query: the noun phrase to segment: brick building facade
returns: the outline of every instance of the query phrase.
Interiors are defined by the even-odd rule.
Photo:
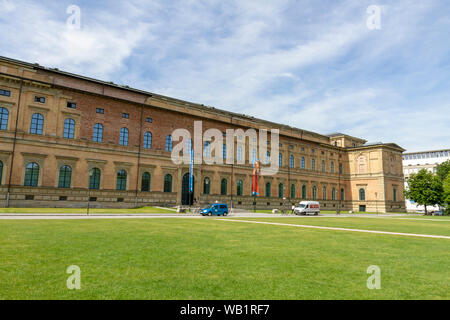
[[[236,207],[252,207],[255,200],[257,208],[274,208],[308,199],[319,200],[325,210],[404,211],[402,159],[402,148],[392,143],[367,144],[365,140],[342,134],[324,135],[176,99],[92,79],[7,58],[0,58],[0,204],[15,207],[84,207],[89,197],[93,207],[130,207],[148,205],[178,205],[186,202],[186,181],[189,165],[175,165],[171,159],[170,147],[177,145],[168,138],[175,129],[182,128],[194,132],[194,121],[202,121],[203,130],[214,128],[224,132],[228,129],[280,129],[279,159],[281,166],[277,174],[260,178],[260,193],[255,199],[252,195],[252,166],[248,147],[245,164],[224,164],[216,165],[194,164],[194,197],[202,204],[217,201],[231,203]]]

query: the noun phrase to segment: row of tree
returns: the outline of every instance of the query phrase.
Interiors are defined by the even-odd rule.
[[[425,207],[425,214],[428,214],[427,207],[437,205],[442,206],[446,206],[446,213],[450,214],[450,160],[448,160],[437,166],[436,174],[434,174],[425,169],[421,169],[418,173],[412,174],[408,180],[408,190],[404,190],[404,196],[416,202],[416,203]]]

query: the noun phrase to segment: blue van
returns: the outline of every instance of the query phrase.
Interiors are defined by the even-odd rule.
[[[226,204],[220,204],[214,203],[216,204],[213,204],[208,207],[201,210],[200,213],[204,216],[209,215],[207,216],[215,215],[219,216],[228,215],[228,205]]]

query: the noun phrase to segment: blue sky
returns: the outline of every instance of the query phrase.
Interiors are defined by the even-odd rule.
[[[168,0],[100,1],[46,1],[0,0],[0,28],[2,36],[0,55],[32,62],[173,97],[250,115],[325,134],[337,131],[364,138],[370,141],[395,142],[409,151],[450,148],[450,2],[445,0],[410,1],[404,0],[391,1],[245,0],[172,1]],[[381,7],[381,30],[368,30],[366,23],[369,15],[366,11],[371,4]],[[74,4],[81,8],[81,29],[74,30],[67,27],[67,6]]]

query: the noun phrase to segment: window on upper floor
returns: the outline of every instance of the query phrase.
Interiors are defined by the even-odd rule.
[[[104,114],[104,109],[102,108],[96,108],[96,113],[100,114]]]
[[[165,150],[171,152],[173,148],[173,142],[172,137],[173,136],[169,135],[165,137],[167,138],[166,139]]]
[[[43,133],[44,118],[42,114],[36,113],[32,115],[30,131],[31,135],[32,134],[42,135]]]
[[[0,95],[10,97],[11,95],[11,91],[2,89],[0,89]]]
[[[122,128],[120,131],[120,135],[119,144],[123,146],[128,146],[128,140],[129,132],[127,128]]]
[[[76,103],[72,102],[67,102],[67,108],[76,109]]]
[[[129,113],[122,113],[122,118],[129,119]]]
[[[72,139],[74,139],[75,126],[75,122],[73,119],[67,118],[64,123],[63,138]]]
[[[45,103],[46,99],[45,97],[37,96],[35,96],[34,99],[35,102],[41,103]]]
[[[151,123],[152,123],[152,118],[147,117],[146,120],[146,122]]]
[[[9,114],[8,110],[6,108],[0,107],[0,130],[7,130],[7,127]]]
[[[94,125],[93,134],[93,142],[102,142],[103,136],[103,125],[99,123],[98,123]]]
[[[144,135],[144,143],[143,147],[146,149],[151,149],[152,147],[152,133],[150,131],[146,131]]]

